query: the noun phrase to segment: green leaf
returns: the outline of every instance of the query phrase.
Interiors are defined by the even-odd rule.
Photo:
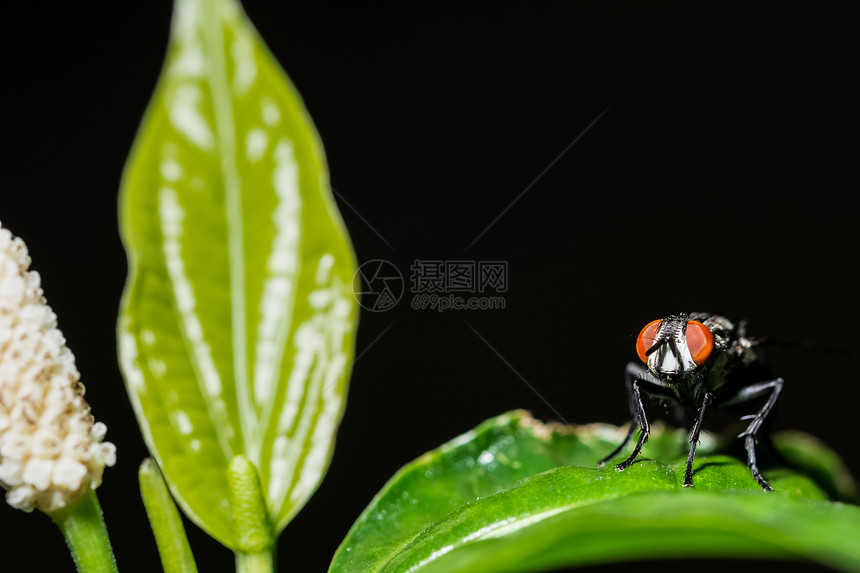
[[[120,356],[129,393],[146,441],[180,506],[198,525],[227,546],[235,547],[226,471],[231,458],[244,454],[258,469],[273,529],[277,534],[315,491],[329,463],[336,429],[342,415],[352,361],[357,309],[351,286],[356,264],[348,237],[331,196],[323,145],[297,93],[235,0],[177,0],[165,65],[126,166],[121,187],[121,227],[130,267],[119,323]]]
[[[519,410],[498,417],[405,465],[381,490],[353,526],[331,563],[330,572],[521,572],[621,560],[676,557],[748,557],[815,560],[846,571],[860,571],[860,548],[855,539],[860,527],[860,507],[826,500],[826,494],[806,472],[768,466],[763,470],[776,492],[763,493],[744,463],[731,456],[715,453],[716,441],[704,435],[695,464],[695,488],[682,488],[687,434],[655,426],[643,458],[626,471],[595,467],[597,461],[621,441],[624,429],[603,425],[577,426],[543,425]],[[776,436],[782,447],[800,442],[810,457],[833,461],[833,453],[802,435]]]

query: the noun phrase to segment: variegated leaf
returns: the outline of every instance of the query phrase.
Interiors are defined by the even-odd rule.
[[[235,0],[176,0],[167,60],[125,170],[121,192],[121,227],[130,262],[130,274],[123,301],[119,327],[121,361],[131,399],[149,447],[183,509],[199,525],[225,545],[233,545],[225,472],[231,458],[242,453],[258,467],[273,524],[279,532],[312,494],[327,469],[336,430],[343,410],[352,358],[357,311],[351,286],[355,268],[350,242],[331,196],[322,143],[297,93]]]

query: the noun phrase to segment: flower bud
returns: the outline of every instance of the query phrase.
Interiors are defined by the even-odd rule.
[[[36,507],[48,513],[60,509],[100,484],[105,466],[115,465],[115,445],[103,441],[106,431],[104,424],[95,422],[83,397],[84,389],[71,352],[66,346],[64,337],[57,327],[56,317],[44,299],[38,273],[29,270],[30,260],[25,244],[0,225],[0,485],[7,490],[7,503],[26,512]]]

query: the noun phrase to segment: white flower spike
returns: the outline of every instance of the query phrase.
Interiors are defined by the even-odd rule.
[[[11,506],[27,511],[37,508],[49,513],[63,507],[100,485],[104,468],[115,464],[116,448],[112,443],[103,442],[107,426],[93,420],[89,406],[83,398],[84,388],[71,351],[66,347],[64,337],[57,327],[56,316],[44,300],[38,272],[29,271],[30,259],[25,243],[0,225],[0,485],[7,490],[6,499]]]

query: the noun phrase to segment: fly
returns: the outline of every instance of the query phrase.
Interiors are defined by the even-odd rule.
[[[736,324],[721,316],[704,313],[674,315],[648,323],[637,336],[636,351],[642,363],[631,362],[626,366],[625,381],[629,406],[633,420],[623,442],[599,463],[600,467],[618,454],[629,442],[637,424],[641,430],[633,453],[624,461],[615,466],[615,470],[623,471],[636,460],[649,436],[650,428],[644,409],[642,394],[672,401],[685,408],[696,409],[683,485],[688,487],[693,486],[692,464],[706,412],[710,409],[744,403],[757,398],[768,397],[755,415],[743,417],[752,421],[739,437],[743,438],[750,470],[757,483],[766,491],[773,490],[758,470],[755,448],[757,436],[765,420],[772,410],[783,385],[783,378],[757,380],[749,376],[762,361],[756,346],[759,341],[746,337],[744,321]]]

